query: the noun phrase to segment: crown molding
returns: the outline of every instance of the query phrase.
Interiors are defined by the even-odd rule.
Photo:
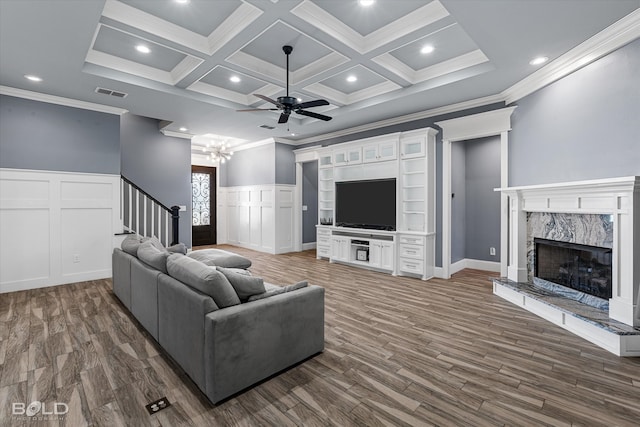
[[[194,135],[192,134],[174,131],[163,129],[159,131],[165,136],[173,137],[191,140]]]
[[[0,86],[0,94],[10,96],[37,101],[76,108],[112,114],[118,115],[122,115],[128,112],[126,109],[88,102],[52,95],[36,92],[21,89],[5,86]]]
[[[385,127],[391,126],[446,114],[464,110],[492,104],[505,101],[502,94],[498,94],[436,108],[428,110],[374,122],[367,124],[334,132],[319,135],[302,139],[296,141],[296,145],[302,145],[326,140]]]
[[[554,82],[640,37],[640,8],[634,11],[569,51],[547,65],[503,91],[503,95],[507,104],[514,102],[549,84]]]
[[[241,151],[258,147],[271,144],[275,144],[275,142],[277,142],[275,138],[272,137],[261,140],[247,143],[232,147],[233,152]]]

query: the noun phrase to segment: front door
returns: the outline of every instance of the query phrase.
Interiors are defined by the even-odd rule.
[[[216,168],[212,167],[196,166],[192,166],[192,246],[199,246],[216,244]]]

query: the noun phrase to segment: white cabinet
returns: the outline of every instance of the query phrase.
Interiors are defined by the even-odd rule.
[[[319,168],[318,175],[318,218],[321,225],[333,225],[334,209],[334,183],[333,168]]]
[[[426,148],[426,140],[424,136],[411,136],[409,137],[401,138],[401,158],[403,159],[424,157]]]
[[[384,142],[365,145],[362,150],[362,163],[368,163],[392,160],[395,160],[397,157],[397,140]]]
[[[331,252],[330,257],[331,261],[342,261],[347,262],[349,261],[350,241],[349,237],[341,236],[332,236],[331,241]]]
[[[394,243],[385,241],[375,241],[371,240],[369,246],[370,250],[369,255],[369,265],[372,267],[389,270],[394,270],[394,256],[393,252],[394,248]]]
[[[328,153],[323,153],[319,154],[318,160],[319,164],[319,168],[325,168],[332,167],[333,165],[333,154],[330,152],[326,152]]]
[[[347,149],[343,150],[333,152],[335,166],[353,165],[362,163],[362,151],[361,147],[356,147]]]
[[[327,227],[320,226],[316,226],[317,233],[316,244],[316,256],[318,259],[323,258],[330,258],[331,250],[331,229]]]

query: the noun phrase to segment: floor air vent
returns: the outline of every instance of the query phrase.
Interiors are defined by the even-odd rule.
[[[122,92],[120,92],[104,88],[98,87],[95,90],[95,92],[101,94],[108,95],[120,98],[124,98],[129,94]]]
[[[276,127],[268,125],[264,124],[262,125],[259,126],[259,127],[272,130],[272,129],[276,129],[274,128]]]

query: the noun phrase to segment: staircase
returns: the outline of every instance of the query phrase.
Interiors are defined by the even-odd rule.
[[[120,215],[123,225],[124,234],[135,234],[146,237],[157,237],[163,245],[168,246],[179,243],[178,223],[179,219],[179,206],[174,206],[170,208],[164,205],[125,177],[121,175],[121,204],[120,202],[121,210]]]

